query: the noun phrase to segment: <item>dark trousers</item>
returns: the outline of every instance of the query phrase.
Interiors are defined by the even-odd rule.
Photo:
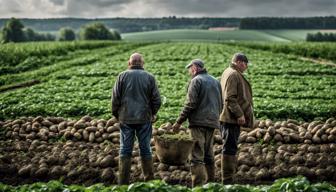
[[[223,140],[223,146],[222,153],[226,155],[236,155],[238,148],[238,140],[240,133],[240,126],[236,124],[225,123],[221,122],[220,128],[221,136]]]

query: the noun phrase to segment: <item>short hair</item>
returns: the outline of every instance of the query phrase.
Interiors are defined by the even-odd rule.
[[[133,53],[130,57],[129,61],[132,66],[141,66],[145,63],[144,62],[142,55],[138,53]]]
[[[242,61],[248,63],[248,59],[244,53],[235,53],[232,58],[232,61],[230,61],[234,64],[238,61]]]

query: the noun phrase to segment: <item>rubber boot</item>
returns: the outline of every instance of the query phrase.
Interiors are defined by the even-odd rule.
[[[192,187],[200,186],[206,183],[207,179],[206,168],[205,170],[205,165],[201,164],[199,164],[191,166],[192,182]]]
[[[227,155],[223,154],[222,157],[221,165],[222,171],[222,183],[225,184],[232,184],[234,181],[234,176],[236,169],[236,156],[234,155]]]
[[[128,185],[129,183],[130,178],[131,162],[131,157],[125,156],[119,158],[119,173],[118,184],[121,185]]]
[[[210,164],[206,164],[205,166],[207,174],[207,183],[211,182],[215,182],[215,167],[214,163]]]
[[[141,158],[142,171],[144,176],[144,181],[154,180],[153,166],[153,162],[152,157],[148,158],[149,157],[145,158]]]

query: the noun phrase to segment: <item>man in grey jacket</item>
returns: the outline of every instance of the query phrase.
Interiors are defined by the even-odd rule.
[[[112,99],[112,113],[120,121],[120,147],[119,170],[119,177],[118,184],[129,184],[131,161],[135,136],[137,137],[139,144],[142,169],[145,181],[154,179],[153,168],[152,153],[150,145],[152,134],[152,122],[156,117],[156,115],[161,105],[160,93],[159,92],[156,81],[153,75],[145,71],[143,67],[144,63],[143,57],[139,53],[135,53],[130,56],[128,64],[128,70],[125,71],[119,74],[113,88]]]
[[[189,120],[189,126],[192,137],[196,142],[192,151],[191,165],[192,181],[192,186],[202,185],[206,182],[214,182],[215,172],[213,148],[214,129],[219,128],[219,116],[222,110],[222,99],[220,82],[210,75],[209,75],[204,67],[203,61],[199,59],[191,60],[191,63],[186,66],[187,67],[192,78],[188,86],[188,91],[184,107],[172,129],[177,132],[184,121]]]

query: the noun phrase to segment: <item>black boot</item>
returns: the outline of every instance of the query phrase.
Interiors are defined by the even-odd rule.
[[[191,166],[192,180],[192,187],[200,186],[204,184],[207,180],[207,176],[205,166],[202,164],[199,164]]]
[[[210,164],[206,164],[205,166],[207,174],[207,179],[208,177],[207,181],[208,183],[211,182],[215,182],[215,167],[214,163]]]
[[[129,183],[130,178],[131,162],[131,157],[126,157],[120,157],[119,160],[119,173],[118,184],[121,185],[128,185]]]
[[[222,183],[225,184],[232,184],[234,181],[234,175],[236,171],[236,156],[234,155],[227,155],[223,154],[222,157],[222,161],[221,165],[222,169]]]
[[[142,171],[144,176],[144,181],[154,180],[152,179],[154,179],[153,166],[153,162],[152,157],[148,158],[141,158]]]

